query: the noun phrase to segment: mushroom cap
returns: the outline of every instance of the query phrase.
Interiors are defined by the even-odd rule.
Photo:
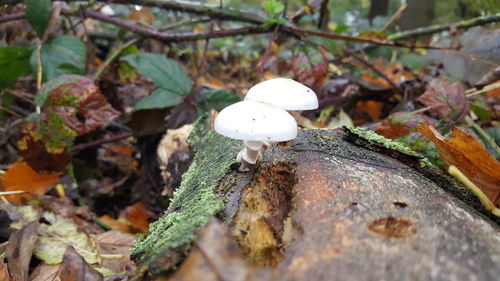
[[[308,87],[292,79],[286,78],[276,78],[268,80],[259,83],[250,88],[245,96],[245,100],[249,100],[265,102],[269,103],[287,110],[309,110],[318,108],[318,100],[316,94]]]
[[[296,137],[298,128],[295,119],[289,113],[282,109],[267,103],[252,101],[240,101],[225,108],[216,116],[214,128],[217,132],[227,137],[235,139],[251,141],[272,141],[276,142],[292,140]]]

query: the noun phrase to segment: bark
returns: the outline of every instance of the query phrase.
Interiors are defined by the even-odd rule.
[[[406,148],[361,130],[302,130],[296,139],[288,143],[272,145],[264,154],[264,160],[255,171],[247,173],[237,172],[238,165],[233,160],[241,146],[240,142],[229,140],[206,129],[205,122],[198,122],[191,136],[191,144],[195,152],[194,160],[164,217],[154,224],[148,237],[137,245],[132,255],[148,275],[158,275],[175,269],[188,254],[191,246],[200,231],[214,215],[224,222],[230,230],[232,242],[223,242],[231,251],[231,263],[235,262],[231,243],[237,242],[250,268],[237,274],[229,274],[227,269],[216,267],[224,264],[216,254],[227,251],[222,249],[201,250],[212,241],[203,235],[192,250],[192,255],[202,256],[215,276],[206,275],[204,280],[458,280],[493,280],[499,276],[500,246],[499,220],[489,215],[466,189],[452,179],[443,175],[426,161]],[[196,258],[189,256],[189,265],[181,264],[182,277],[176,274],[176,280],[188,280],[195,277],[196,271],[185,269],[196,265]]]

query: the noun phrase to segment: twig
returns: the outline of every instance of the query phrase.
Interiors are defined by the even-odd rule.
[[[74,153],[94,146],[98,146],[103,144],[117,141],[134,135],[130,132],[126,132],[112,137],[101,139],[94,141],[73,146],[72,151]]]
[[[448,30],[452,28],[468,28],[480,25],[483,25],[500,21],[500,13],[495,14],[487,16],[482,16],[450,24],[446,24],[437,26],[424,27],[397,33],[389,35],[388,38],[390,40],[400,40],[419,36],[432,34]]]
[[[383,32],[389,28],[394,22],[395,21],[400,17],[403,12],[408,6],[406,3],[404,4],[398,8],[398,9],[384,25],[380,30],[382,32]]]
[[[19,195],[18,194],[30,193],[29,191],[17,190],[14,191],[6,191],[0,192],[0,196]]]
[[[372,70],[376,73],[384,80],[391,85],[391,87],[399,93],[401,94],[402,93],[400,88],[384,73],[378,69],[378,68],[368,61],[363,57],[343,46],[341,46],[342,51],[353,57],[355,59]]]
[[[25,15],[24,12],[17,12],[19,13],[8,14],[0,16],[0,23],[8,22],[11,21],[24,19]]]
[[[93,77],[92,80],[93,84],[97,80],[108,66],[119,56],[121,52],[130,46],[134,44],[139,40],[137,37],[126,42],[120,46],[106,59],[104,63],[100,65]]]
[[[153,38],[167,42],[174,42],[200,40],[211,38],[217,38],[234,36],[239,35],[260,34],[272,32],[275,26],[271,25],[269,26],[263,25],[246,27],[223,30],[218,30],[205,33],[188,32],[176,33],[168,33],[150,29],[139,26],[133,23],[116,18],[107,16],[97,12],[82,9],[80,12],[83,16],[112,24],[132,31],[143,36]],[[382,40],[345,35],[328,32],[309,30],[302,28],[291,23],[286,24],[281,25],[280,32],[297,37],[310,36],[316,36],[330,39],[346,41],[358,42],[397,47],[448,50],[452,48],[427,45],[418,45],[402,42],[397,42],[389,40]],[[74,10],[63,10],[62,14],[78,15],[78,11]],[[209,11],[214,11],[210,9]]]
[[[468,116],[466,116],[465,119],[469,127],[473,128],[494,150],[497,154],[498,155],[500,155],[500,148],[495,142],[491,136],[489,135]]]
[[[37,46],[36,53],[37,65],[38,63],[37,70],[37,90],[41,90],[40,89],[42,85],[42,74],[43,68],[42,64],[41,51],[43,43],[43,41],[40,41],[39,45]],[[36,113],[39,114],[40,114],[41,110],[40,106],[38,104],[36,107]]]

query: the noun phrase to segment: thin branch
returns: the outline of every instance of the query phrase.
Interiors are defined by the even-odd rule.
[[[403,4],[403,5],[398,8],[398,9],[384,25],[381,29],[380,31],[384,32],[386,30],[400,17],[403,12],[408,6],[408,4]]]
[[[432,34],[437,33],[448,30],[452,28],[468,28],[480,25],[483,25],[496,22],[500,22],[500,13],[495,14],[487,16],[482,16],[450,24],[446,24],[437,26],[423,27],[411,30],[396,33],[388,36],[388,40],[400,40],[419,36]]]
[[[98,140],[86,143],[84,143],[73,146],[72,151],[74,153],[91,147],[98,146],[103,144],[117,141],[134,135],[130,132],[126,132],[112,137],[102,139],[98,139]]]
[[[25,12],[17,12],[19,13],[8,14],[0,16],[0,23],[2,23],[17,20],[24,19],[25,14],[23,13]]]
[[[115,51],[115,52],[108,57],[103,64],[101,64],[94,75],[92,79],[93,83],[97,80],[108,66],[119,56],[122,51],[134,44],[140,40],[138,38],[134,38],[119,46]]]

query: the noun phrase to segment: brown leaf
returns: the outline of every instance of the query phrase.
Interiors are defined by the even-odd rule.
[[[117,274],[125,274],[135,269],[135,263],[130,260],[130,251],[134,246],[133,242],[137,239],[134,235],[115,230],[111,230],[97,235],[96,239],[99,243],[102,255],[103,254],[123,255],[123,258],[103,259],[102,266],[112,271]]]
[[[18,143],[19,152],[30,166],[37,171],[41,171],[58,172],[65,171],[66,167],[71,162],[71,156],[66,147],[66,140],[68,136],[64,135],[64,131],[60,130],[46,130],[46,126],[42,125],[35,120],[28,120],[21,125],[20,136]]]
[[[454,165],[486,194],[493,203],[498,206],[500,203],[500,162],[493,158],[480,143],[459,129],[454,127],[452,131],[454,136],[449,140],[445,139],[442,135],[433,128],[423,124],[419,124],[419,131],[432,141],[434,142],[441,157],[448,165]]]
[[[418,125],[420,123],[436,126],[438,122],[422,114],[414,114],[403,112],[398,112],[390,115],[381,122],[376,129],[377,134],[378,134],[391,139],[395,139],[409,134],[417,131]]]
[[[43,105],[43,111],[45,114],[45,121],[50,128],[56,130],[58,125],[61,126],[61,121],[78,135],[82,135],[91,132],[113,118],[121,114],[110,106],[106,98],[101,93],[98,87],[93,84],[91,80],[85,77],[76,75],[63,75],[45,84],[37,95],[41,96],[40,100],[44,100]]]
[[[49,280],[52,281],[58,281],[57,276],[60,271],[62,264],[63,263],[53,265],[49,265],[44,263],[41,263],[36,267],[30,275],[29,277],[29,281],[45,281]]]
[[[141,202],[139,202],[127,207],[121,212],[120,217],[126,218],[131,224],[132,228],[136,230],[135,232],[147,233],[148,231],[149,223],[148,219],[150,218],[152,214],[147,208],[145,204]]]
[[[92,267],[70,246],[68,246],[65,253],[63,259],[63,263],[59,275],[60,281],[79,281],[83,280],[88,281],[102,281],[104,276]]]
[[[15,281],[14,279],[10,277],[8,268],[6,263],[2,262],[2,264],[0,266],[0,280],[7,281]]]
[[[143,7],[139,10],[135,10],[130,13],[128,17],[131,21],[132,20],[142,23],[146,23],[150,25],[152,25],[154,21],[154,17],[153,15],[150,7]]]
[[[5,254],[8,262],[9,271],[12,277],[16,280],[28,280],[28,271],[34,247],[38,237],[38,221],[34,221],[29,223],[21,229],[11,234]]]
[[[59,174],[55,173],[50,174],[44,173],[38,173],[31,168],[26,162],[20,162],[12,165],[12,166],[0,180],[0,182],[4,187],[3,191],[15,191],[19,190],[26,191],[37,194],[44,194],[48,188],[59,180]],[[11,202],[20,203],[23,201],[31,199],[31,194],[20,194],[18,195],[9,195],[5,197]]]
[[[355,111],[358,112],[363,112],[367,114],[370,117],[371,121],[377,121],[381,118],[380,117],[383,107],[383,103],[375,101],[369,100],[367,101],[359,101],[356,103],[356,107]]]
[[[187,258],[172,277],[172,281],[191,280],[219,281],[222,280],[259,280],[263,281],[268,280],[279,280],[270,277],[269,271],[264,268],[260,268],[250,265],[244,260],[241,252],[235,243],[233,239],[229,236],[227,228],[221,223],[215,219],[211,219],[205,228],[201,230],[200,234]]]
[[[293,57],[291,66],[293,73],[297,76],[297,80],[300,82],[315,88],[316,87],[322,84],[323,81],[326,77],[328,70],[328,61],[319,48],[318,49],[310,47],[304,47],[298,54]]]
[[[465,94],[463,86],[457,83],[444,80],[444,79],[437,78],[430,81],[425,92],[416,100],[430,107],[438,116],[447,121],[457,120],[458,121],[462,120],[470,111],[470,105]]]

